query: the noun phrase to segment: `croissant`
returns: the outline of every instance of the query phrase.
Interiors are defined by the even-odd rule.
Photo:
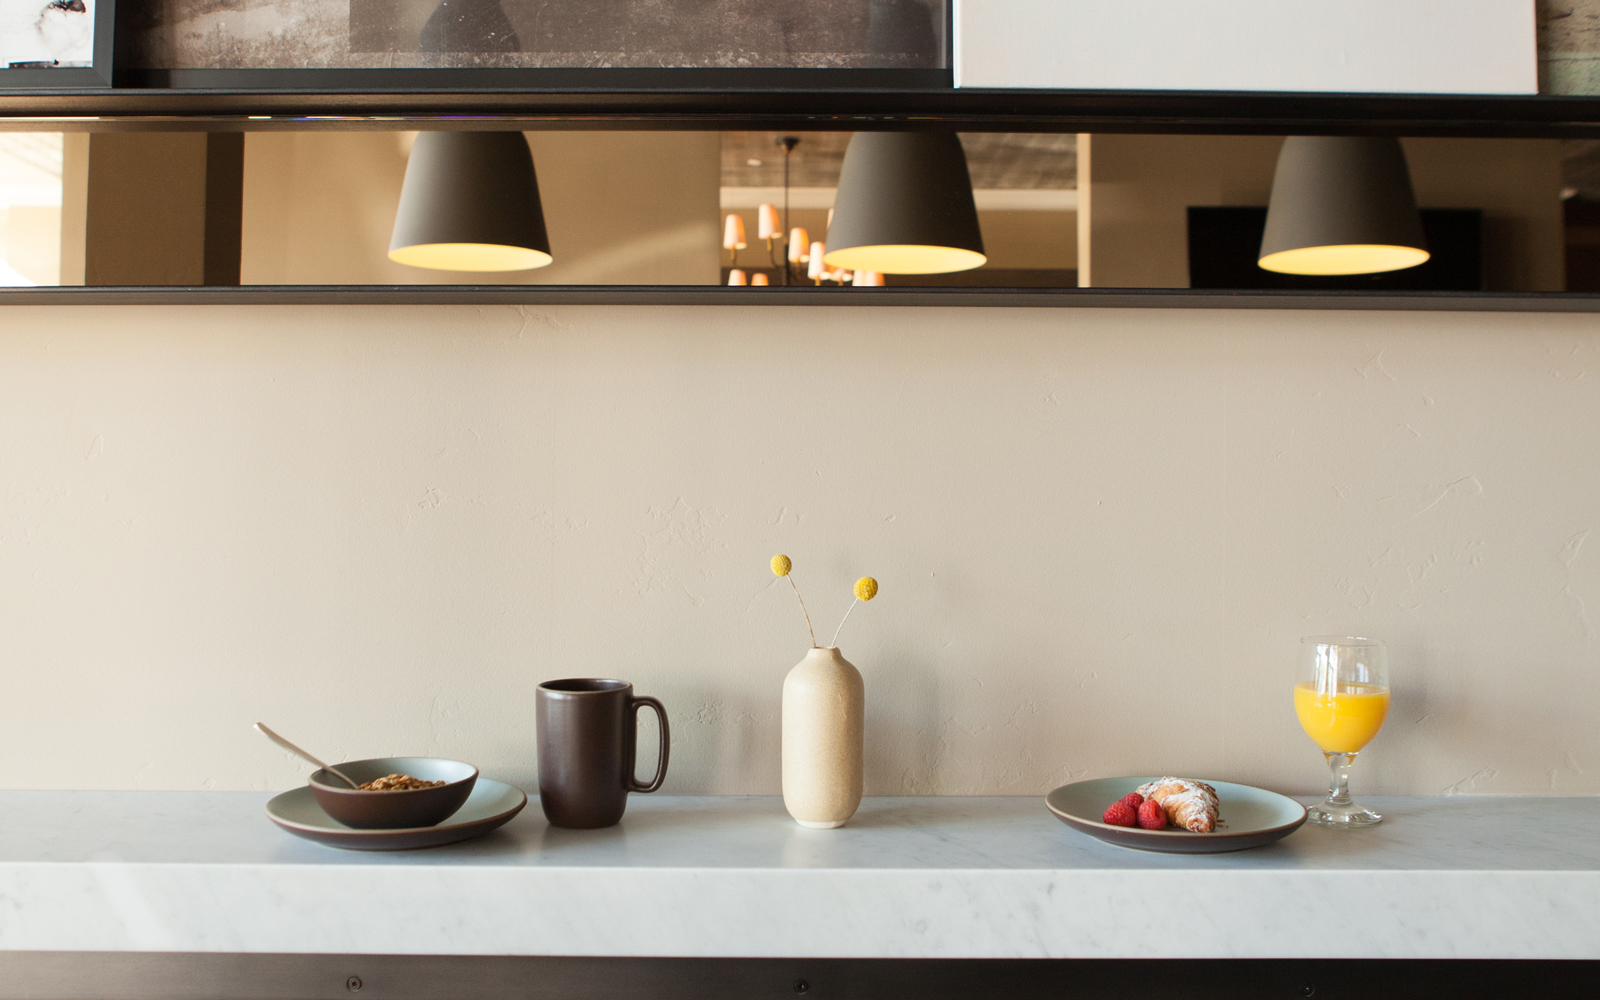
[[[1138,787],[1137,793],[1160,804],[1173,825],[1194,832],[1208,833],[1214,830],[1219,814],[1219,802],[1215,789],[1203,782],[1173,777],[1165,777]]]

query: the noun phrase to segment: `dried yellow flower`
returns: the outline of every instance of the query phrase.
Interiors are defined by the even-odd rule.
[[[814,648],[816,645],[815,634],[807,611],[791,573],[792,563],[789,557],[783,554],[777,554],[772,557],[770,563],[772,571],[776,576],[788,578],[800,605],[808,627],[808,631],[811,635]]]
[[[870,601],[876,596],[878,589],[878,583],[873,577],[862,577],[855,583],[854,592],[856,598],[862,601]]]

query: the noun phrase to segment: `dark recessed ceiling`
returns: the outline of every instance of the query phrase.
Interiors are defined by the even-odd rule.
[[[963,133],[961,137],[975,189],[1070,189],[1076,187],[1076,135],[1045,133]],[[775,187],[783,185],[783,151],[777,142],[780,132],[723,132],[722,137],[722,187]],[[805,132],[796,134],[800,140],[790,158],[790,184],[794,187],[835,187],[850,132]]]

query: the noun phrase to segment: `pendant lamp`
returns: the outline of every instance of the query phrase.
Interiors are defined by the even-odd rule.
[[[793,264],[806,263],[810,260],[809,251],[811,244],[807,231],[802,227],[795,227],[790,232],[787,248],[787,260]]]
[[[827,268],[824,262],[825,246],[824,242],[812,242],[809,248],[807,277],[811,278],[815,284],[820,285],[821,281],[828,276]]]
[[[905,274],[943,273],[977,268],[986,261],[966,159],[958,137],[952,132],[858,132],[851,140],[844,158],[826,242],[826,264],[847,270]]]
[[[758,206],[758,237],[769,242],[781,236],[783,225],[775,205],[764,203]]]
[[[729,214],[726,218],[722,245],[724,249],[733,250],[744,249],[747,245],[744,225],[742,217],[737,214]]]
[[[388,256],[397,263],[433,269],[480,272],[522,270],[546,266],[552,262],[532,156],[521,132],[475,131],[420,132],[411,152],[405,175]]]
[[[1311,275],[1344,275],[1386,272],[1417,266],[1430,259],[1403,149],[1394,137],[1297,136],[1286,138],[1278,157],[1258,264],[1264,269],[1281,273]]]

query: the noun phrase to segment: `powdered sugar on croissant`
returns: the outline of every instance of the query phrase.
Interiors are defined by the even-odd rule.
[[[1204,782],[1174,777],[1164,777],[1141,786],[1135,791],[1143,797],[1157,801],[1163,808],[1172,824],[1192,832],[1213,832],[1219,815],[1219,802],[1215,789]]]

